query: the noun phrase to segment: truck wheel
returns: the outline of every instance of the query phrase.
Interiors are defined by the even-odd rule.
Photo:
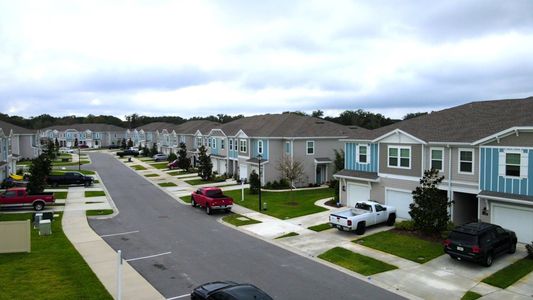
[[[365,233],[366,229],[366,223],[364,222],[359,222],[356,229],[356,234],[361,235],[363,235]]]
[[[44,207],[44,203],[43,203],[39,201],[40,202],[35,202],[34,205],[33,204],[35,210],[37,211],[41,211]]]
[[[207,203],[206,206],[206,214],[211,215],[212,213],[212,211],[209,205]]]
[[[483,265],[487,267],[490,267],[492,265],[493,261],[493,254],[489,252],[490,253],[487,253],[483,262]]]
[[[389,226],[393,226],[395,224],[396,216],[394,213],[392,214],[390,214],[386,223],[388,227]]]
[[[512,254],[516,252],[516,242],[515,242],[513,243],[512,243],[508,252],[508,253]]]
[[[231,208],[226,208],[225,211],[226,213],[230,213],[231,212]]]
[[[191,199],[191,205],[194,209],[197,205],[195,201],[194,200],[194,199]]]

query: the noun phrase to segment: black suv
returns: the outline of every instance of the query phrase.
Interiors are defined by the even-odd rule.
[[[480,223],[471,223],[456,227],[444,242],[444,252],[450,255],[451,259],[466,260],[480,263],[488,267],[492,264],[494,258],[499,255],[506,253],[515,253],[517,241],[516,235],[513,231],[507,230],[497,225],[479,222]]]
[[[272,298],[264,292],[252,284],[240,284],[230,281],[218,281],[204,284],[194,289],[191,295],[191,300],[199,300],[203,299],[212,300],[246,300],[250,299],[263,300],[272,300]]]

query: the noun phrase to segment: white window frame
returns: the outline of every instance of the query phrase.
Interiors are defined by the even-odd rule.
[[[239,151],[243,153],[247,153],[247,140],[245,139],[239,139]]]
[[[233,151],[233,139],[229,139],[229,150],[232,151]]]
[[[389,145],[387,148],[387,166],[388,168],[407,169],[411,169],[412,163],[412,151],[411,146],[393,146]],[[401,150],[404,149],[409,150],[409,166],[407,167],[401,166]],[[390,148],[394,148],[398,150],[397,163],[397,165],[390,165]]]
[[[291,154],[291,143],[290,141],[286,141],[285,144],[285,152],[287,155]]]
[[[430,159],[429,164],[430,162],[430,168],[433,168],[433,150],[441,151],[442,155],[441,156],[440,162],[441,160],[441,169],[435,169],[440,171],[438,172],[444,172],[444,148],[440,147],[431,147],[430,150]],[[434,159],[437,160],[439,159]]]
[[[263,154],[264,146],[263,140],[258,140],[257,145],[257,150],[258,154],[262,154],[261,155]]]
[[[212,138],[208,138],[208,147],[211,148],[212,148]]]
[[[358,144],[357,146],[356,161],[357,163],[362,164],[369,164],[370,162],[369,150],[370,146],[367,144]],[[365,162],[361,162],[360,158],[361,154],[361,148],[365,148],[366,149],[365,158],[366,156]]]
[[[523,176],[521,168],[522,167],[521,163],[522,159],[522,153],[519,151],[511,151],[507,150],[509,151],[504,151],[504,176],[510,178],[522,178]],[[518,165],[508,164],[507,161],[507,155],[510,154],[518,154],[520,163]],[[519,168],[519,172],[518,176],[512,175],[508,175],[507,172],[507,166],[509,165],[518,166]]]
[[[315,153],[315,141],[313,140],[307,140],[305,146],[306,144],[306,155],[314,155]],[[309,153],[309,148],[310,150],[309,143],[312,143],[312,153]]]
[[[212,148],[215,149],[217,148],[217,145],[216,138],[212,138]]]
[[[459,148],[458,151],[458,163],[457,168],[458,174],[463,174],[470,175],[474,174],[475,166],[475,153],[474,149],[466,148]],[[472,171],[470,172],[461,171],[461,161],[461,152],[471,152],[472,154],[472,162],[471,160],[472,167]],[[464,161],[464,162],[468,162],[469,161]]]

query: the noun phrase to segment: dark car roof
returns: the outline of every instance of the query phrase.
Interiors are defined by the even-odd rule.
[[[232,286],[237,284],[236,282],[228,281],[214,281],[216,282],[212,282],[206,283],[194,289],[194,293],[200,294],[203,298],[207,298],[207,296],[211,293],[229,286]]]
[[[496,227],[500,227],[498,225],[490,224],[491,223],[478,222],[475,222],[466,224],[455,228],[453,231],[468,234],[475,235],[479,234]]]

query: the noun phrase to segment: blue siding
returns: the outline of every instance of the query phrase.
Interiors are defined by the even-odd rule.
[[[499,153],[505,151],[506,147],[496,148],[482,148],[480,149],[481,153],[480,174],[480,189],[490,191],[514,194],[527,195],[533,195],[533,180],[529,180],[533,177],[533,151],[530,149],[523,149],[522,152],[528,154],[528,171],[527,178],[516,178],[501,176],[499,174]]]
[[[212,145],[211,150],[211,154],[218,155],[219,153],[220,143],[220,139],[214,138],[212,138],[211,145]],[[213,144],[214,140],[216,144],[216,145]],[[215,146],[217,147],[212,147]]]
[[[377,172],[378,160],[378,144],[370,144],[368,151],[368,155],[370,159],[370,163],[358,163],[356,157],[358,155],[357,150],[357,143],[345,143],[345,161],[346,169],[350,170],[370,172]]]
[[[259,154],[258,151],[257,144],[258,146],[258,141],[261,140],[263,141],[263,152],[262,156],[264,160],[268,160],[269,156],[269,141],[265,139],[253,139],[250,141],[251,145],[251,154],[252,152],[251,158],[255,157]]]

